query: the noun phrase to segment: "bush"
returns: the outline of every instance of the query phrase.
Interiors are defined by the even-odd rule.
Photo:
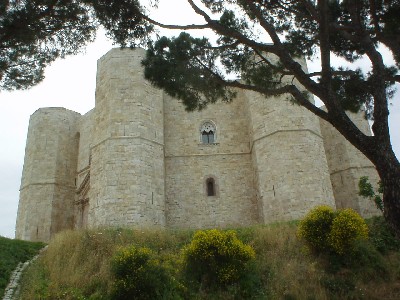
[[[373,200],[376,206],[380,211],[384,212],[384,205],[382,197],[384,192],[383,185],[381,181],[378,182],[378,188],[376,192],[375,189],[374,189],[367,176],[362,176],[364,177],[361,177],[358,184],[359,188],[359,195],[365,198]]]
[[[354,249],[354,242],[359,239],[366,239],[368,236],[368,227],[364,219],[357,213],[351,209],[345,209],[339,211],[333,221],[329,235],[328,242],[331,247],[336,253],[341,255],[350,252]]]
[[[316,252],[320,252],[325,251],[329,249],[328,238],[329,234],[331,230],[332,223],[335,217],[335,213],[331,207],[327,206],[318,206],[310,211],[300,223],[298,229],[298,236],[304,239],[311,250]]]
[[[132,299],[136,298],[143,299],[163,299],[168,298],[164,295],[169,292],[171,281],[167,274],[158,261],[152,259],[153,254],[149,248],[136,248],[134,245],[129,247],[120,248],[115,254],[112,259],[111,269],[115,279],[112,299]]]
[[[215,229],[210,230],[196,232],[190,244],[185,247],[183,251],[186,273],[198,281],[208,285],[215,283],[223,285],[230,284],[238,281],[245,272],[249,261],[255,258],[255,253],[252,247],[245,244],[237,238],[235,231],[222,231]]]
[[[370,239],[373,244],[380,253],[384,254],[390,251],[400,251],[400,240],[396,238],[393,230],[389,226],[383,217],[379,216],[380,217],[374,217],[369,220],[368,219],[369,223]]]
[[[333,209],[327,206],[319,206],[310,211],[302,221],[300,222],[298,230],[298,236],[304,239],[311,250],[318,253],[327,253],[332,252],[340,255],[349,254],[354,248],[355,241],[359,239],[364,239],[368,237],[368,226],[362,217],[352,209],[345,209],[334,212]]]

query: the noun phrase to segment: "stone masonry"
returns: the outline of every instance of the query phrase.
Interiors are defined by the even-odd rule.
[[[146,53],[141,49],[112,49],[98,61],[96,96],[95,108],[84,115],[62,108],[43,108],[36,111],[31,117],[28,133],[15,236],[20,239],[47,241],[56,233],[65,229],[113,226],[117,227],[200,228],[240,226],[289,220],[300,218],[314,206],[324,204],[334,207],[352,207],[365,217],[378,213],[373,203],[359,197],[357,184],[360,176],[368,176],[374,181],[378,177],[371,163],[331,127],[303,108],[285,100],[285,96],[267,98],[254,92],[238,91],[238,97],[231,103],[216,103],[201,111],[187,113],[182,103],[154,87],[143,78],[143,71],[140,63]],[[351,115],[363,131],[369,132],[368,122],[357,115]]]

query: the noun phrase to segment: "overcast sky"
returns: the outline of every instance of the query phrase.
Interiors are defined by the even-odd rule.
[[[0,235],[12,238],[14,237],[15,224],[18,205],[19,190],[23,164],[25,147],[29,118],[31,114],[41,107],[64,107],[83,114],[94,107],[96,64],[98,59],[114,46],[100,33],[95,43],[88,46],[85,54],[70,57],[66,59],[54,62],[46,71],[46,78],[42,83],[35,87],[26,91],[0,92],[0,139],[1,143],[0,154]],[[398,158],[400,157],[400,93],[398,92],[392,102],[390,120],[390,127],[392,139],[392,143]],[[187,14],[182,22],[194,22],[192,17]],[[310,71],[314,71],[314,67],[311,63],[309,67]],[[183,16],[184,5],[181,6]]]

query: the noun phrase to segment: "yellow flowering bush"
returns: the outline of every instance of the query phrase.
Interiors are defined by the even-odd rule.
[[[310,211],[300,223],[298,227],[298,236],[306,241],[307,244],[312,250],[317,252],[326,250],[329,246],[327,241],[331,228],[332,223],[335,217],[335,212],[331,207],[327,206],[318,206]]]
[[[184,261],[187,274],[193,277],[197,280],[210,285],[214,283],[225,284],[229,284],[237,281],[245,271],[248,262],[255,258],[255,253],[252,247],[245,244],[237,238],[235,231],[222,231],[215,229],[210,230],[197,231],[194,236],[190,244],[186,246],[183,250]]]
[[[163,290],[167,288],[169,283],[169,279],[165,271],[157,260],[152,258],[153,254],[151,250],[147,248],[137,248],[134,246],[120,248],[114,255],[111,261],[111,270],[114,277],[114,285],[112,299],[158,299],[163,294]]]
[[[353,250],[354,243],[357,239],[366,238],[368,237],[368,227],[363,218],[358,213],[351,209],[338,210],[336,213],[331,207],[325,206],[318,206],[310,211],[300,223],[298,229],[298,236],[305,240],[310,249],[318,253],[323,252],[331,252],[341,255],[349,253]]]
[[[366,239],[368,236],[368,227],[365,221],[358,213],[351,209],[343,209],[338,212],[332,223],[332,226],[329,235],[328,240],[329,244],[335,252],[342,255],[353,250],[353,246],[355,241],[359,239]]]

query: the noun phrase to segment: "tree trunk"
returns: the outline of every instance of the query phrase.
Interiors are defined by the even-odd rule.
[[[380,176],[384,191],[383,195],[384,211],[384,216],[386,220],[390,226],[394,231],[398,239],[400,239],[400,164],[395,155],[393,151],[386,151],[386,153],[379,155],[378,160],[375,165]]]

